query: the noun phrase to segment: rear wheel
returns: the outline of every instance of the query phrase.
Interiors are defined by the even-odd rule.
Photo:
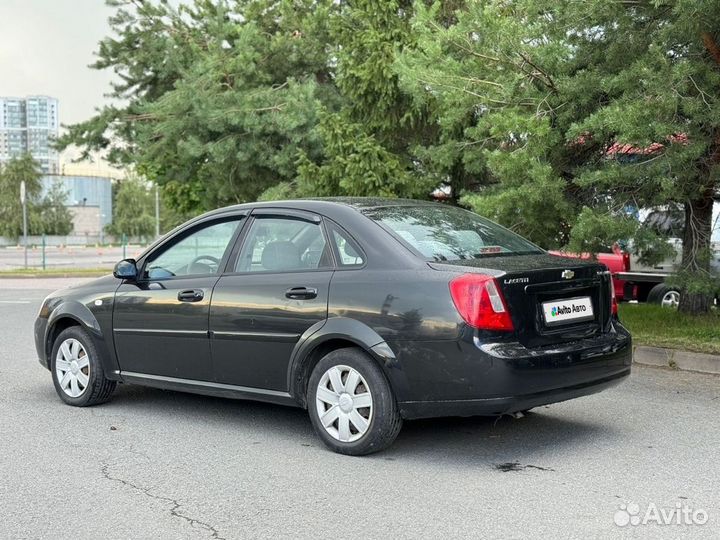
[[[391,445],[401,429],[402,422],[396,402],[389,384],[379,366],[362,351],[356,348],[344,348],[331,352],[320,360],[313,370],[308,384],[307,401],[311,421],[317,434],[329,448],[336,452],[349,455],[364,455],[382,450]]]
[[[110,398],[116,387],[116,382],[105,378],[99,353],[88,333],[82,327],[74,326],[62,331],[54,343],[51,356],[51,371],[55,389],[59,396],[65,403],[75,406],[89,406],[98,404],[106,401]]]
[[[649,292],[647,300],[649,303],[653,303],[661,305],[664,307],[673,308],[677,308],[680,301],[680,292],[675,288],[669,286],[663,283],[661,283],[654,286]]]

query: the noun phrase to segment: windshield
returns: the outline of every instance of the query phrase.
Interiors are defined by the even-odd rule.
[[[392,206],[368,209],[363,212],[429,260],[440,261],[474,259],[491,256],[531,254],[544,253],[540,248],[512,232],[471,212],[454,207],[439,204],[416,206]]]

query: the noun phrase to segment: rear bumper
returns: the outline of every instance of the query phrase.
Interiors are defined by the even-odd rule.
[[[397,361],[404,376],[402,392],[396,391],[402,416],[407,419],[446,416],[496,415],[510,413],[595,393],[620,383],[630,374],[632,359],[632,341],[628,332],[617,323],[613,332],[597,337],[549,347],[527,348],[516,342],[481,342],[476,339],[471,343],[464,341],[405,344],[399,345]]]
[[[404,418],[411,419],[450,416],[493,416],[528,410],[532,408],[568,400],[596,393],[616,385],[623,381],[630,373],[629,366],[626,370],[606,378],[586,383],[530,394],[509,397],[462,400],[434,401],[410,401],[400,403],[401,413]]]

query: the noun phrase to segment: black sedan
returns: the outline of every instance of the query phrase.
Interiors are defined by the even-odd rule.
[[[404,419],[440,416],[503,415],[597,392],[623,380],[631,370],[631,336],[618,321],[611,277],[602,263],[553,256],[510,231],[471,212],[442,204],[408,200],[364,199],[320,199],[239,205],[214,211],[183,224],[151,246],[137,259],[118,262],[113,275],[51,294],[43,303],[35,325],[35,341],[41,364],[50,370],[59,397],[70,406],[89,406],[108,400],[119,382],[233,398],[252,399],[307,408],[316,433],[334,451],[357,456],[380,450],[394,442]]]

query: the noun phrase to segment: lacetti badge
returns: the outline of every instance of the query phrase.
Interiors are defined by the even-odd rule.
[[[567,269],[561,273],[561,277],[568,280],[573,278],[575,275],[574,271]]]

